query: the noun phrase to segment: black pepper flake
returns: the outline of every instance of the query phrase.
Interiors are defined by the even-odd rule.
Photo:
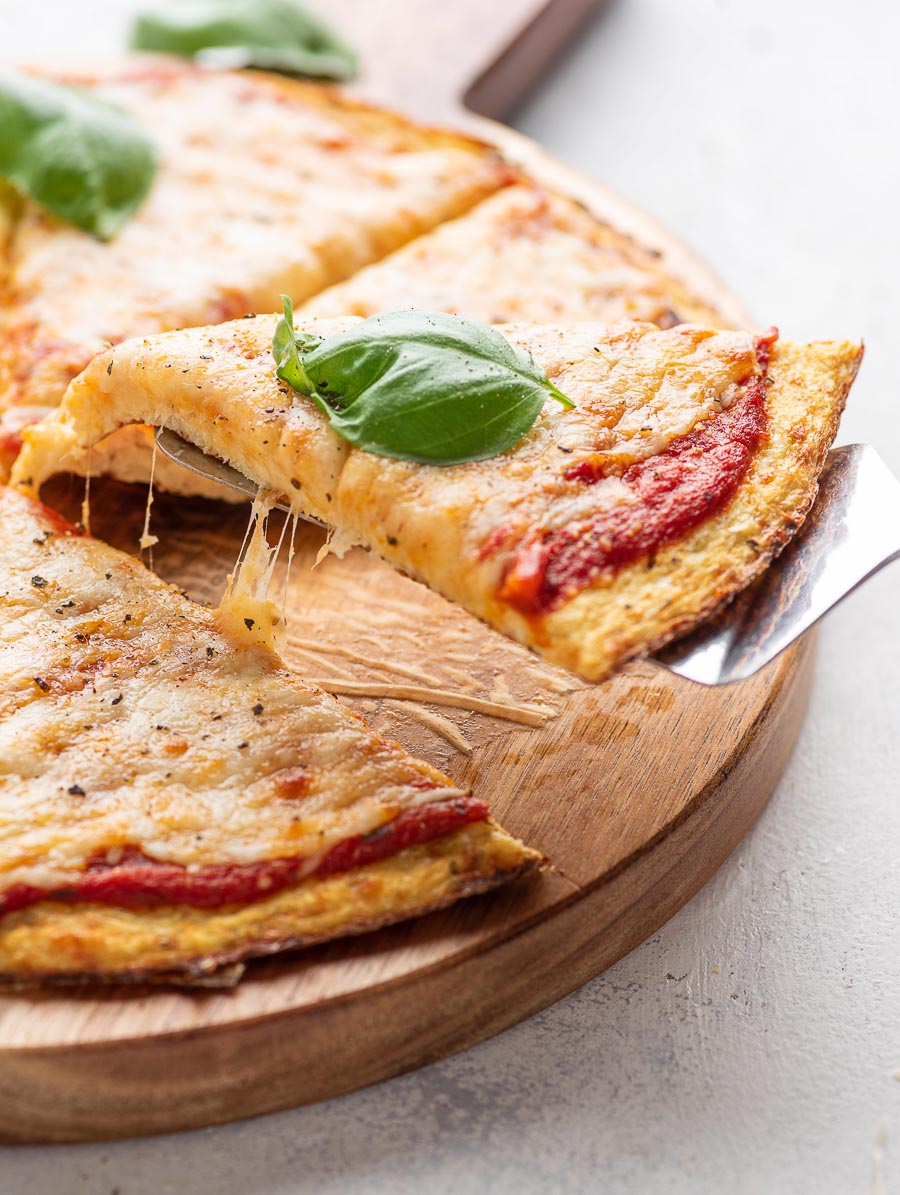
[[[79,632],[75,632],[74,638],[79,642],[83,643],[87,642],[87,637],[83,633]]]
[[[130,613],[126,613],[123,619],[123,623],[126,623],[132,620],[132,616]]]
[[[245,741],[238,744],[237,749],[239,750],[247,748],[250,744],[246,741]]]
[[[106,371],[108,375],[111,375],[113,367],[113,359],[111,358],[107,366],[107,370]]]
[[[215,714],[217,715],[213,715],[212,721],[217,721],[222,720],[223,715],[221,714]]]
[[[326,493],[325,496],[327,501],[330,502],[332,501],[332,496],[330,493]]]
[[[246,616],[243,621],[248,630],[252,630],[255,624],[255,620]]]
[[[200,354],[199,359],[206,361],[211,361],[215,358],[211,355],[206,355]]]
[[[46,680],[38,676],[32,678],[34,682],[44,693],[50,689],[50,684]]]
[[[291,486],[297,490],[301,489],[301,484],[297,478],[291,478]]]
[[[560,444],[557,445],[558,450],[564,453],[569,454],[573,453],[573,448]]]
[[[376,842],[384,838],[390,833],[391,829],[390,823],[387,824],[376,828],[376,829],[362,836],[362,841],[366,843]]]
[[[148,662],[148,665],[152,666],[153,665],[158,665],[159,661],[158,659],[153,659]]]
[[[85,791],[81,786],[77,784],[73,784],[67,790],[69,795],[78,796],[85,796]]]
[[[257,703],[252,707],[252,711],[254,715],[258,716],[262,714],[264,708],[261,703]]]
[[[66,601],[61,604],[63,608],[69,608],[74,607],[75,603],[71,598],[70,600]]]
[[[214,655],[214,649],[210,646],[206,646],[206,654],[207,658],[212,658]]]
[[[112,699],[111,704],[116,705],[122,702],[123,698],[123,694],[120,693]]]
[[[41,589],[46,587],[48,583],[46,579],[39,575],[34,575],[31,579],[31,583],[33,587]]]
[[[386,537],[387,543],[391,546],[396,546],[398,542],[397,538],[391,534]]]
[[[109,571],[105,571],[105,577],[107,580],[112,579],[113,574]]]

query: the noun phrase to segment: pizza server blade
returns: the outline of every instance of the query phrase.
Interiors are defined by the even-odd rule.
[[[817,499],[794,538],[758,581],[695,632],[657,652],[656,661],[678,675],[705,685],[729,684],[752,676],[792,644],[848,595],[880,569],[900,557],[900,484],[871,445],[855,444],[832,450],[820,479]]]
[[[871,445],[855,444],[832,450],[820,479],[817,498],[798,532],[761,578],[697,630],[656,653],[654,660],[678,676],[711,687],[745,680],[767,665],[873,574],[900,557],[900,484]],[[237,470],[165,429],[156,429],[156,443],[168,458],[206,478],[255,498],[259,487]]]
[[[223,461],[205,453],[195,445],[166,428],[155,428],[155,441],[161,452],[169,459],[203,478],[244,494],[253,500],[260,492],[260,487],[235,468]],[[312,515],[301,515],[305,520],[323,527],[328,525]],[[278,502],[274,507],[288,513],[296,513],[285,503]]]

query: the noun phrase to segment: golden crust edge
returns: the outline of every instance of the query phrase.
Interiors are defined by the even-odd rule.
[[[190,984],[206,981],[222,969],[254,958],[365,933],[446,907],[463,897],[482,893],[537,869],[545,858],[489,820],[468,825],[437,840],[402,850],[389,859],[324,878],[313,877],[252,904],[207,910],[179,906],[133,909],[79,902],[43,901],[0,919],[0,986],[7,988],[93,982],[137,983],[159,981]]]
[[[592,681],[600,681],[629,660],[649,654],[696,628],[760,576],[798,530],[818,494],[818,481],[864,352],[861,345],[846,341],[803,344],[776,342],[769,365],[769,439],[757,454],[733,501],[719,514],[648,560],[619,571],[608,585],[585,590],[541,621],[535,637],[544,657]],[[776,502],[764,494],[785,459],[794,465]],[[801,441],[792,438],[792,428],[807,419],[812,426]],[[659,614],[660,592],[665,586],[669,592]],[[521,638],[521,624],[509,632]],[[742,543],[735,545],[736,534],[742,534]]]

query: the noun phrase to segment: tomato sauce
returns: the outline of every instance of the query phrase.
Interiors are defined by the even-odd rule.
[[[749,379],[730,407],[673,441],[664,452],[632,465],[621,477],[636,499],[598,513],[577,527],[549,530],[533,529],[525,535],[505,570],[499,597],[525,614],[538,615],[549,612],[597,580],[672,543],[724,509],[736,493],[767,430],[766,371],[777,331],[773,330],[758,340],[756,352],[760,373]],[[603,479],[589,460],[571,467],[565,474],[567,480],[592,485]]]
[[[395,819],[367,835],[353,837],[332,846],[309,873],[304,872],[305,857],[278,858],[247,865],[227,864],[208,865],[191,871],[182,866],[153,860],[136,848],[127,849],[118,863],[112,864],[103,859],[91,863],[78,879],[60,889],[48,890],[24,884],[13,885],[0,896],[0,916],[43,900],[102,903],[119,907],[139,907],[171,905],[210,909],[232,904],[245,904],[271,895],[301,878],[324,877],[381,861],[406,848],[440,838],[469,823],[486,820],[489,808],[477,798],[465,797],[458,800],[431,804],[403,811]]]

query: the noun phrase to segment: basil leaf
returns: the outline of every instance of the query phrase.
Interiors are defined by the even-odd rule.
[[[67,87],[39,78],[0,70],[0,175],[65,221],[107,240],[115,234],[145,198],[154,176],[157,158],[154,144],[142,127],[130,115],[76,88]]]
[[[284,315],[277,326],[272,345],[279,377],[313,400],[326,415],[335,431],[357,447],[382,456],[437,465],[449,465],[494,457],[513,447],[532,428],[548,395],[568,408],[574,404],[552,384],[528,352],[513,345],[492,327],[445,313],[416,310],[396,311],[367,318],[344,332],[320,340],[294,333],[291,300],[284,299]]]
[[[132,28],[130,43],[132,49],[162,52],[199,59],[215,66],[248,67],[313,78],[346,81],[356,74],[356,59],[351,50],[322,22],[293,0],[171,0],[157,7],[139,13]]]
[[[282,294],[283,314],[278,320],[273,338],[273,353],[276,363],[278,376],[289,383],[294,389],[308,396],[312,393],[313,387],[300,361],[298,348],[310,349],[321,343],[320,338],[294,331],[292,299]]]

